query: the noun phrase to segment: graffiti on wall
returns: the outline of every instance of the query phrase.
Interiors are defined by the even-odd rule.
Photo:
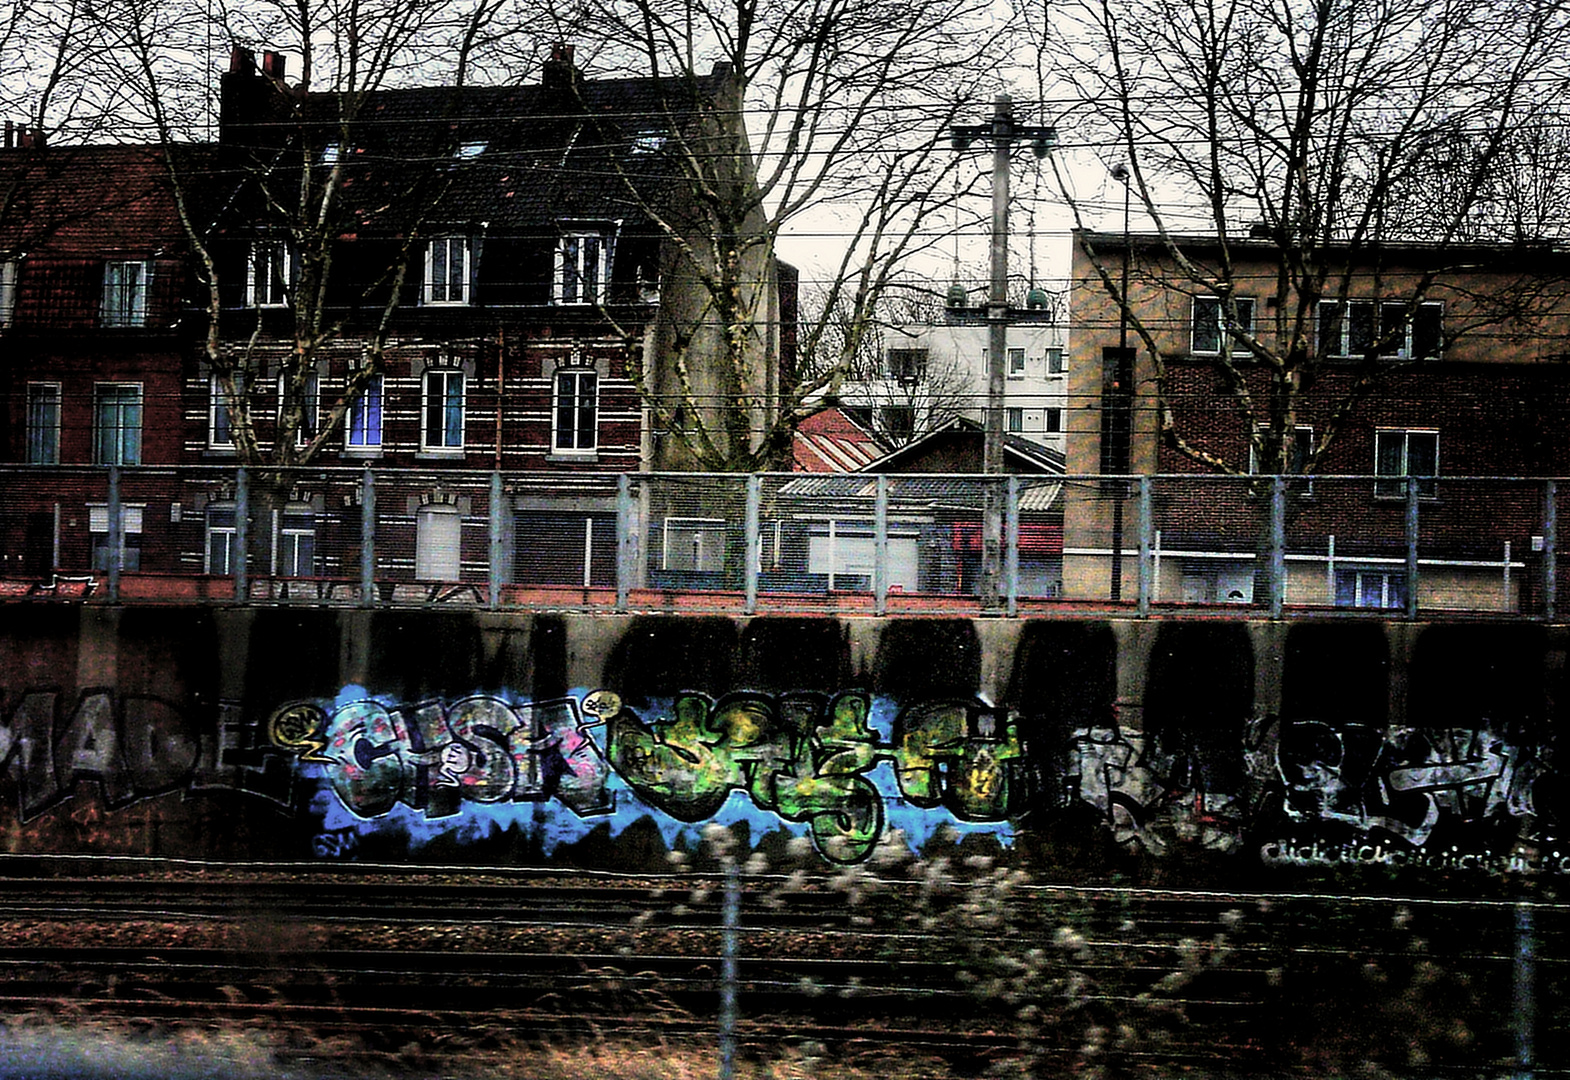
[[[22,820],[32,819],[73,794],[82,783],[96,784],[103,807],[113,811],[152,796],[178,791],[243,791],[283,807],[292,806],[294,775],[287,759],[267,744],[236,703],[218,706],[216,723],[198,724],[174,703],[152,696],[89,689],[72,699],[54,689],[36,689],[22,694],[0,723],[0,774],[15,784]]]
[[[1098,811],[1115,840],[1127,848],[1162,853],[1174,838],[1194,839],[1216,850],[1238,851],[1252,835],[1265,837],[1259,852],[1264,862],[1282,865],[1329,865],[1352,862],[1468,869],[1570,872],[1570,857],[1554,850],[1560,823],[1547,794],[1559,783],[1548,750],[1502,736],[1485,726],[1378,726],[1268,717],[1251,723],[1239,751],[1242,780],[1232,791],[1194,782],[1202,773],[1153,735],[1103,726],[1075,731],[1069,769],[1073,796]]]
[[[694,823],[743,820],[805,834],[832,863],[860,862],[897,826],[912,844],[948,825],[993,834],[1007,844],[1021,815],[1028,811],[1089,810],[1123,848],[1160,855],[1185,842],[1285,866],[1357,863],[1467,870],[1570,873],[1570,844],[1561,845],[1553,744],[1502,733],[1491,725],[1390,726],[1268,717],[1249,723],[1235,744],[1104,725],[1077,728],[1065,742],[1025,741],[1032,721],[972,699],[899,703],[865,693],[682,695],[633,710],[614,691],[598,690],[537,702],[490,694],[401,704],[349,688],[336,700],[291,701],[259,716],[226,702],[204,717],[158,697],[91,690],[72,697],[45,687],[16,695],[0,722],[0,776],[15,789],[20,821],[30,821],[88,786],[97,794],[71,817],[86,846],[112,831],[131,803],[173,792],[243,792],[291,812],[310,791],[324,813],[311,847],[321,857],[354,858],[369,824],[452,836],[477,823],[526,822],[570,838],[605,820],[615,829],[645,816],[654,819],[668,839]]]
[[[579,817],[610,814],[616,806],[612,778],[636,801],[684,824],[712,820],[736,792],[773,819],[802,825],[829,861],[854,862],[867,858],[884,831],[886,794],[879,784],[878,767],[888,762],[899,798],[918,809],[941,809],[960,822],[1005,822],[1019,807],[1023,791],[1023,755],[1015,719],[974,702],[930,702],[900,710],[886,740],[870,724],[873,703],[868,694],[734,694],[716,701],[703,694],[683,694],[648,722],[626,707],[616,693],[599,689],[581,696],[543,702],[512,702],[488,694],[398,707],[364,697],[328,708],[317,702],[292,702],[278,709],[267,723],[271,744],[317,766],[341,805],[360,818],[375,818],[402,804],[429,819],[457,814],[468,804],[557,801]]]

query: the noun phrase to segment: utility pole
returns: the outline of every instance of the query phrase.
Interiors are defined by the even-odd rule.
[[[987,374],[987,401],[984,416],[983,472],[990,477],[1003,474],[1004,422],[1008,317],[1008,212],[1010,171],[1013,143],[1028,140],[1038,158],[1044,157],[1056,141],[1055,128],[1019,125],[1014,120],[1010,95],[996,95],[991,124],[954,126],[951,137],[954,150],[965,152],[976,139],[990,139],[993,151],[992,182],[991,281],[987,311],[989,335]],[[984,607],[995,608],[1001,605],[1004,492],[1001,483],[989,481],[985,489],[982,549],[981,596]]]

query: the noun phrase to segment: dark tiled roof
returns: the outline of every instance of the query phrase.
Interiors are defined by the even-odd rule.
[[[671,131],[693,132],[700,102],[712,104],[724,86],[723,72],[701,79],[557,79],[558,84],[499,87],[431,87],[380,91],[369,96],[351,125],[345,207],[368,222],[395,229],[401,199],[432,228],[483,226],[485,233],[542,234],[564,219],[619,220],[633,225],[645,218],[639,201],[665,206],[679,180],[678,162],[669,155]],[[316,147],[337,139],[338,101],[332,95],[313,95],[305,105]],[[259,78],[253,85],[261,91],[269,84]]]

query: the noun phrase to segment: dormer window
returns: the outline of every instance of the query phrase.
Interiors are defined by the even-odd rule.
[[[576,230],[564,233],[558,241],[553,290],[553,302],[559,304],[598,304],[604,302],[609,279],[611,242],[608,232],[600,230]]]
[[[460,162],[473,160],[482,155],[488,147],[488,142],[483,140],[473,140],[460,143],[454,151],[453,158]]]
[[[148,282],[150,275],[150,264],[142,260],[113,260],[105,263],[101,315],[101,325],[105,327],[139,327],[145,325],[147,316]]]
[[[293,276],[293,257],[288,245],[282,240],[260,240],[252,243],[248,259],[245,302],[247,307],[282,307],[287,305]]]
[[[664,131],[654,130],[648,130],[636,133],[631,140],[631,152],[636,155],[643,155],[657,153],[663,150],[666,145],[668,137]]]
[[[332,166],[341,161],[343,148],[341,143],[337,141],[327,142],[323,147],[318,160],[321,165]]]
[[[468,237],[451,236],[432,239],[427,246],[422,301],[426,305],[467,305],[470,301],[472,243]]]

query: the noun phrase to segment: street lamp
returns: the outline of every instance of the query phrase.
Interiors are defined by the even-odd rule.
[[[987,400],[984,421],[983,473],[994,476],[1003,474],[1004,416],[1008,314],[1008,210],[1011,152],[1014,141],[1028,142],[1038,159],[1045,156],[1056,142],[1055,128],[1016,124],[1009,94],[996,95],[991,124],[954,126],[950,140],[955,151],[966,152],[977,139],[991,139],[993,151],[992,186],[991,283],[987,312],[989,334]],[[986,606],[996,606],[1001,600],[1003,498],[999,484],[989,483],[985,489],[982,565],[982,600]]]
[[[1131,173],[1125,164],[1119,163],[1111,169],[1111,176],[1123,184],[1123,243],[1119,308],[1119,344],[1115,356],[1103,358],[1102,433],[1101,472],[1126,473],[1130,467],[1129,448],[1132,432],[1132,357],[1128,348],[1130,245],[1130,201]],[[1110,599],[1121,601],[1124,518],[1124,504],[1127,494],[1125,481],[1115,480],[1108,487],[1114,499],[1112,529],[1112,558],[1110,572]]]

